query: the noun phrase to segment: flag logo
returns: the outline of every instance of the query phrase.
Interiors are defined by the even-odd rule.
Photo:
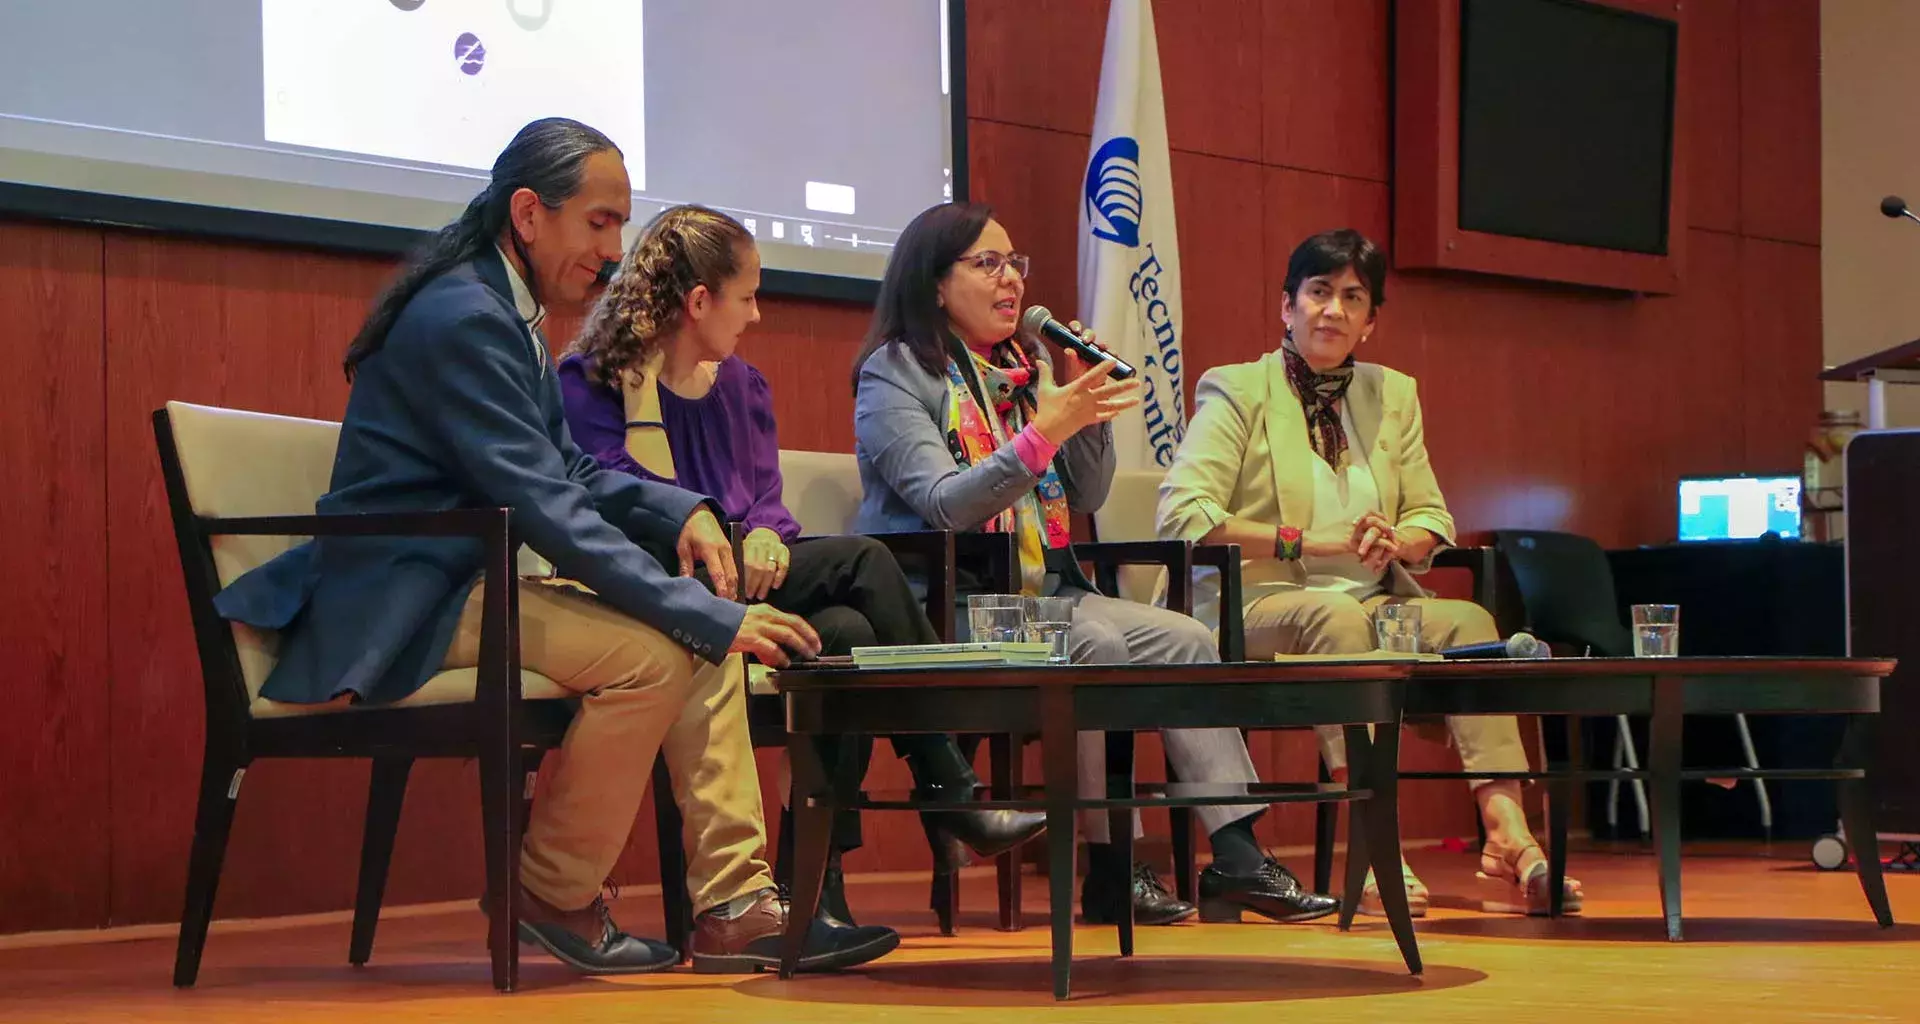
[[[1094,152],[1089,161],[1085,189],[1088,222],[1094,236],[1132,249],[1140,244],[1140,226],[1144,202],[1139,160],[1140,148],[1136,138],[1116,135]]]

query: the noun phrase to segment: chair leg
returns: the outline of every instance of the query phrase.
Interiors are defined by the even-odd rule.
[[[687,886],[687,864],[684,845],[684,823],[674,798],[670,775],[663,758],[656,758],[650,785],[656,814],[656,830],[661,878],[665,942],[680,952],[683,959],[688,955],[693,923],[691,896]]]
[[[1335,802],[1320,802],[1315,808],[1314,858],[1313,865],[1313,892],[1325,894],[1331,891],[1333,858],[1338,818],[1339,804]],[[1324,784],[1332,782],[1332,776],[1322,761],[1319,768],[1319,781]]]
[[[189,862],[185,904],[178,941],[173,982],[178,987],[190,987],[195,983],[206,939],[242,777],[247,765],[243,759],[209,749],[205,754]]]
[[[488,925],[488,940],[493,984],[497,990],[505,992],[517,989],[518,973],[517,914],[520,842],[519,820],[521,795],[515,784],[519,780],[517,752],[487,744],[480,755],[480,771],[483,837],[487,891],[494,894]]]
[[[371,775],[349,952],[349,964],[363,967],[370,958],[408,779],[413,759],[406,757],[374,758]]]
[[[1170,836],[1175,892],[1179,899],[1190,904],[1197,903],[1196,843],[1192,810],[1183,806],[1169,809]],[[1170,781],[1179,781],[1170,756],[1165,763],[1166,778]],[[1129,833],[1131,820],[1129,815]]]
[[[1739,713],[1734,716],[1736,728],[1743,752],[1745,767],[1757,772],[1760,766],[1746,714]],[[1755,788],[1762,828],[1766,838],[1770,841],[1773,822],[1770,798],[1764,778],[1755,777],[1751,780]]]
[[[1631,780],[1631,791],[1635,801],[1639,831],[1642,836],[1651,835],[1650,813],[1646,785],[1642,779]],[[1630,719],[1625,715],[1618,715],[1617,726],[1624,748],[1624,756],[1627,769],[1639,771],[1641,766],[1636,746],[1632,737]]]
[[[1002,853],[996,860],[999,908],[999,929],[1003,931],[1020,931],[1023,927],[1022,913],[1023,889],[1021,869],[1022,851],[1017,848]],[[1023,768],[1020,752],[1022,747],[1011,734],[995,734],[989,743],[991,792],[996,799],[1012,799],[1021,788]]]

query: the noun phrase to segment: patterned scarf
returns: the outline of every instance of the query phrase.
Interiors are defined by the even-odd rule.
[[[1325,372],[1316,372],[1296,350],[1290,334],[1281,347],[1287,378],[1302,404],[1313,449],[1336,471],[1343,467],[1347,455],[1348,441],[1337,405],[1345,395],[1353,377],[1355,361],[1351,355],[1339,366]]]
[[[957,466],[966,469],[990,456],[1024,428],[1035,407],[1034,382],[1039,369],[1016,344],[1005,342],[995,347],[991,361],[969,351],[968,358],[991,405],[983,410],[958,363],[950,357],[946,368],[951,397],[945,435]],[[1045,575],[1045,550],[1065,548],[1071,541],[1068,503],[1063,485],[1051,463],[1035,487],[1025,493],[1010,507],[990,518],[984,526],[985,532],[1017,534],[1023,593],[1039,594]]]

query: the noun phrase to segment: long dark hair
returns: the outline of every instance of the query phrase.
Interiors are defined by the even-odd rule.
[[[948,317],[937,299],[939,283],[951,272],[954,264],[978,239],[994,213],[991,207],[978,203],[943,203],[923,211],[908,224],[898,239],[886,267],[868,332],[853,367],[852,382],[857,392],[860,369],[872,355],[889,343],[900,342],[931,375],[944,377],[948,355]]]
[[[359,364],[379,351],[404,307],[432,279],[488,250],[508,224],[511,197],[521,188],[531,189],[546,208],[557,208],[578,192],[587,158],[597,152],[620,150],[604,133],[575,120],[547,117],[524,126],[495,160],[488,186],[471,201],[458,219],[441,229],[414,252],[377,300],[348,348],[342,368],[351,382]],[[512,242],[523,263],[528,259],[516,232]],[[529,289],[538,287],[529,279]]]
[[[754,247],[753,235],[732,217],[703,206],[688,204],[665,209],[650,222],[621,264],[567,352],[584,357],[591,375],[608,387],[618,388],[623,372],[639,365],[662,338],[678,327],[686,299],[697,286],[705,285],[717,298],[725,283],[734,277]]]

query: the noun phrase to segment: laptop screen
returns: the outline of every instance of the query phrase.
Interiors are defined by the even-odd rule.
[[[1781,475],[1681,479],[1679,486],[1679,540],[1684,541],[1705,541],[1755,538],[1770,532],[1784,539],[1801,537],[1801,481],[1799,477]]]

